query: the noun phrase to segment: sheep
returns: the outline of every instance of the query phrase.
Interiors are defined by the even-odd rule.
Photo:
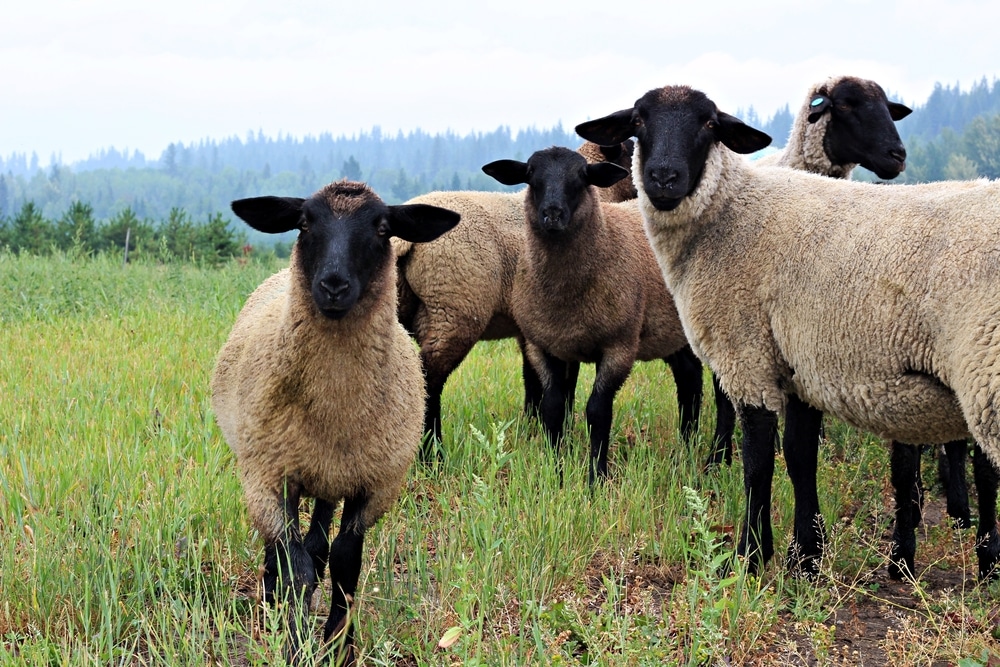
[[[884,179],[893,179],[905,169],[906,151],[893,123],[908,116],[913,111],[900,103],[889,101],[882,87],[873,81],[851,76],[835,76],[811,85],[796,116],[785,149],[754,161],[756,166],[780,166],[837,178],[849,179],[855,167],[859,164]],[[948,514],[963,528],[971,525],[965,474],[966,440],[946,442],[939,452],[939,475],[946,488]],[[897,523],[897,530],[912,533],[919,520],[922,492],[918,459],[916,463],[912,489],[896,488],[902,527]],[[897,448],[914,447],[900,442],[891,442],[894,483],[904,483],[894,467],[903,461],[918,455],[918,451],[896,452]],[[731,439],[719,439],[718,446],[731,445]],[[917,514],[901,514],[905,508],[913,508]],[[731,459],[727,450],[725,460]]]
[[[907,117],[913,111],[902,104],[889,101],[883,89],[876,82],[851,76],[836,76],[811,85],[802,106],[796,116],[784,150],[756,159],[756,166],[781,166],[831,177],[849,179],[855,167],[859,164],[885,179],[895,178],[905,167],[906,152],[893,123]]]
[[[542,384],[525,353],[523,338],[514,321],[510,303],[515,271],[524,240],[524,192],[433,192],[416,197],[408,202],[443,206],[461,213],[464,223],[446,237],[435,242],[416,246],[404,240],[394,238],[393,245],[397,257],[399,292],[399,319],[418,342],[427,385],[427,401],[424,430],[429,435],[421,451],[421,459],[427,461],[442,453],[433,444],[442,440],[441,396],[446,380],[479,340],[517,338],[521,351],[525,392],[524,409],[527,414],[536,414],[542,398]],[[685,407],[681,414],[681,431],[688,438],[696,429],[697,409],[687,407],[701,404],[701,363],[685,348],[669,359],[677,387],[693,387],[697,381],[698,394],[679,397]],[[575,386],[575,378],[567,378],[569,390]],[[617,155],[630,155],[627,144]],[[590,149],[591,159],[601,150]]]
[[[519,260],[511,298],[514,319],[533,350],[532,358],[544,385],[541,416],[550,444],[559,450],[567,407],[572,400],[564,377],[576,378],[580,362],[597,364],[594,386],[586,410],[591,446],[589,481],[608,477],[607,460],[614,397],[629,375],[635,360],[669,359],[688,346],[676,311],[643,231],[641,217],[634,201],[620,204],[601,203],[597,188],[608,188],[628,176],[628,170],[606,161],[590,165],[580,153],[559,146],[535,152],[526,162],[499,159],[484,166],[483,171],[505,185],[529,184],[523,198],[527,239]],[[678,384],[679,413],[697,414],[701,391],[701,364],[689,387]],[[697,403],[685,405],[684,399],[697,396]]]
[[[343,636],[338,661],[354,664],[353,629],[349,615],[360,572],[364,534],[395,500],[421,441],[424,387],[417,351],[396,318],[395,264],[388,239],[393,235],[415,242],[429,242],[458,224],[459,214],[440,208],[420,205],[388,206],[364,183],[341,181],[327,185],[308,198],[258,197],[234,201],[231,209],[251,227],[266,234],[299,230],[288,267],[266,280],[248,299],[217,359],[211,383],[212,407],[223,436],[235,454],[251,522],[265,542],[263,583],[265,599],[287,601],[290,632],[285,657],[297,664],[310,599],[329,558],[333,598],[323,640]],[[316,498],[308,533],[302,539],[297,515],[301,498]],[[334,509],[343,498],[344,504],[339,533],[331,545],[327,537]]]
[[[744,434],[743,459],[747,507],[737,553],[748,558],[748,569],[755,572],[774,555],[769,510],[778,412],[785,415],[784,451],[796,498],[790,565],[808,574],[817,571],[824,538],[815,485],[820,426],[824,411],[887,439],[919,444],[941,443],[973,436],[995,467],[1000,459],[1000,264],[997,253],[1000,246],[1000,183],[985,181],[888,187],[827,178],[786,169],[750,166],[741,156],[768,145],[770,137],[720,110],[705,94],[683,85],[650,90],[630,108],[576,126],[580,137],[607,145],[636,137],[633,173],[646,231],[694,351],[707,362],[739,409]],[[981,499],[977,550],[980,579],[993,577],[1000,553],[1000,538],[996,526],[997,470],[986,465],[976,479]],[[912,546],[896,540],[892,551],[893,566],[913,571]]]

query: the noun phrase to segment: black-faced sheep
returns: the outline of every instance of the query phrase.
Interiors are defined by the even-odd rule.
[[[260,197],[233,201],[232,210],[255,230],[271,234],[299,230],[288,268],[269,278],[249,297],[217,359],[212,382],[212,406],[223,435],[236,456],[250,518],[265,542],[264,597],[286,601],[289,611],[288,659],[296,663],[308,614],[308,602],[329,560],[333,599],[323,639],[343,636],[338,661],[353,665],[353,629],[349,613],[359,577],[365,531],[394,503],[422,437],[424,385],[416,349],[396,318],[396,268],[389,241],[393,235],[418,243],[432,240],[458,224],[459,214],[429,205],[387,206],[365,184],[342,181],[325,186],[310,198]],[[300,535],[298,512],[302,497],[317,498],[306,539]],[[335,506],[345,500],[339,533],[331,545],[327,537]]]
[[[514,321],[511,309],[511,294],[518,257],[525,242],[523,193],[475,192],[430,192],[407,202],[443,206],[460,213],[464,223],[438,242],[416,245],[396,238],[393,242],[399,273],[399,319],[417,340],[427,383],[425,430],[437,441],[441,441],[441,395],[447,379],[478,341],[516,337],[521,347],[526,413],[536,413],[542,397],[541,381],[525,355],[523,339]],[[697,387],[697,394],[678,396],[685,407],[681,415],[682,433],[688,438],[696,428],[697,411],[687,407],[701,402],[701,364],[690,350],[686,349],[671,357],[670,362],[677,387]],[[631,145],[625,144],[617,148],[581,146],[593,161],[600,155],[631,161]],[[424,459],[432,458],[433,444],[429,438],[421,454]],[[575,384],[575,378],[569,378],[569,391]]]
[[[787,169],[752,167],[737,155],[765,147],[771,138],[719,110],[705,94],[682,85],[650,90],[630,108],[576,127],[583,138],[606,145],[637,138],[633,173],[646,230],[695,352],[708,362],[739,409],[744,433],[743,456],[747,509],[738,550],[755,570],[773,554],[769,508],[778,412],[785,413],[784,451],[796,496],[792,563],[814,572],[825,540],[816,490],[817,449],[823,411],[885,438],[920,444],[942,443],[972,435],[995,465],[1000,459],[1000,334],[1000,184],[986,181],[890,187],[824,178]],[[981,578],[993,574],[1000,554],[995,505],[997,475],[976,475],[982,485],[977,550]]]
[[[598,188],[611,186],[629,175],[625,168],[606,162],[588,164],[583,155],[566,148],[555,147],[535,152],[527,161],[499,160],[483,166],[484,171],[506,185],[528,184],[523,207],[527,235],[514,280],[512,305],[515,321],[530,345],[538,347],[538,354],[532,354],[544,386],[541,416],[550,442],[558,449],[568,406],[573,401],[565,377],[575,378],[580,363],[596,363],[596,377],[586,411],[591,443],[590,481],[607,476],[607,457],[614,397],[627,378],[636,360],[664,359],[668,364],[671,356],[688,347],[671,295],[667,290],[645,235],[636,201],[610,205],[599,201]],[[697,418],[701,393],[700,364],[691,387],[678,384],[679,413],[689,420]],[[692,395],[698,399],[694,405],[681,402]]]

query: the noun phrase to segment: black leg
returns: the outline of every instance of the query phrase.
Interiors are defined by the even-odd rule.
[[[362,494],[345,500],[339,532],[331,546],[329,563],[332,587],[332,600],[330,612],[324,631],[324,641],[335,640],[332,665],[354,666],[356,658],[354,648],[354,628],[350,614],[361,570],[364,538],[367,527],[362,520],[362,513],[368,502],[367,496]]]
[[[724,462],[728,465],[732,462],[733,441],[736,421],[736,411],[732,402],[722,389],[717,378],[713,373],[712,378],[717,417],[711,452],[705,466],[707,470]]]
[[[441,459],[440,443],[442,439],[441,412],[441,394],[443,390],[443,381],[432,381],[428,377],[427,384],[427,396],[425,408],[424,437],[420,452],[420,460],[425,463]]]
[[[946,493],[947,503],[947,512],[955,521],[959,527],[966,528],[972,526],[968,495],[968,488],[966,474],[968,445],[965,439],[946,443],[943,447],[944,452],[938,452],[939,476]]]
[[[785,418],[784,451],[788,473],[793,485],[795,498],[795,513],[793,539],[788,551],[788,563],[792,571],[799,571],[809,576],[817,575],[825,541],[825,531],[818,501],[817,476],[818,452],[823,413],[800,400],[797,396],[789,395]]]
[[[747,568],[750,573],[756,573],[773,555],[773,539],[770,519],[771,489],[775,458],[774,442],[777,434],[777,415],[763,407],[744,406],[739,410],[743,433],[743,459],[746,506],[745,519],[738,546],[737,553],[747,558]]]
[[[589,482],[592,486],[598,478],[603,480],[608,478],[608,452],[613,414],[613,404],[615,396],[629,375],[631,368],[631,364],[624,368],[614,367],[602,360],[597,366],[594,388],[587,404],[587,421],[590,432],[590,442],[591,448],[589,472]]]
[[[920,476],[920,447],[893,441],[891,445],[891,478],[895,493],[895,524],[888,568],[889,577],[897,580],[906,577],[915,578],[915,567],[914,563],[916,547],[915,529],[920,517],[920,499],[917,495],[914,478]]]
[[[702,400],[702,371],[703,367],[701,362],[693,352],[689,345],[685,347],[664,359],[671,369],[675,382],[678,406],[681,436],[686,440],[690,440],[697,431]]]
[[[518,337],[518,344],[520,348],[522,359],[522,374],[524,385],[525,396],[524,403],[524,411],[527,416],[531,418],[539,417],[541,410],[541,405],[544,389],[542,381],[538,374],[531,363],[526,352],[524,338]]]
[[[330,544],[329,537],[332,518],[337,504],[319,499],[315,499],[309,529],[304,540],[304,545],[307,552],[312,558],[316,572],[317,581],[322,580],[324,575],[329,553]]]
[[[999,574],[997,568],[1000,557],[1000,535],[997,530],[997,494],[1000,475],[979,444],[975,442],[973,458],[973,470],[979,506],[979,524],[977,528],[977,541],[976,552],[978,557],[980,581],[986,582],[996,579]]]
[[[290,664],[297,665],[303,636],[308,626],[308,605],[318,581],[313,559],[304,547],[300,533],[298,510],[300,502],[300,491],[296,488],[287,488],[282,499],[285,521],[284,533],[275,541],[265,546],[264,582],[265,598],[272,602],[282,602],[287,608],[288,641],[285,647],[285,657]]]
[[[550,444],[558,454],[560,450],[563,431],[566,421],[568,404],[572,400],[567,394],[566,382],[569,369],[567,363],[543,351],[542,355],[546,366],[546,372],[551,379],[543,392],[541,416],[546,435]]]

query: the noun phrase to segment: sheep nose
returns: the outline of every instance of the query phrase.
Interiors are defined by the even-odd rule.
[[[678,170],[667,167],[659,167],[651,170],[649,175],[654,184],[665,189],[672,187],[678,181]]]
[[[895,160],[901,163],[905,162],[907,154],[905,148],[899,147],[900,148],[891,149],[889,152],[890,157]]]
[[[320,287],[329,299],[334,302],[345,295],[349,289],[349,281],[338,276],[330,276],[320,281]]]
[[[557,225],[561,223],[563,219],[563,212],[561,207],[550,206],[552,207],[545,207],[542,211],[542,217],[544,222],[549,225]]]

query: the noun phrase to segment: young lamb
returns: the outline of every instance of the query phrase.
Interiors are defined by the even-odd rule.
[[[528,342],[544,386],[541,415],[549,441],[558,451],[568,406],[572,401],[565,378],[576,378],[580,362],[597,364],[594,386],[586,410],[591,445],[590,482],[607,477],[607,457],[614,397],[629,375],[635,360],[669,359],[688,346],[678,316],[644,233],[637,203],[610,204],[600,202],[598,188],[608,187],[628,176],[626,169],[608,162],[589,164],[583,156],[567,148],[554,147],[536,152],[526,162],[502,159],[485,165],[482,170],[505,185],[529,184],[523,200],[527,236],[514,279],[512,305],[515,321]],[[680,404],[680,413],[697,416],[701,391],[700,365],[692,386],[678,385],[678,398],[697,396],[695,404]]]
[[[353,633],[349,612],[359,577],[365,531],[394,503],[421,440],[424,390],[419,361],[412,342],[396,319],[396,268],[388,238],[396,236],[418,243],[432,240],[458,224],[458,213],[426,205],[388,206],[364,184],[342,181],[327,185],[309,198],[261,197],[233,201],[232,210],[251,227],[266,234],[300,230],[288,267],[268,279],[249,297],[217,359],[212,382],[212,406],[223,435],[236,456],[250,517],[265,542],[264,597],[287,602],[290,633],[285,655],[293,663],[299,662],[300,635],[308,625],[308,602],[329,560],[333,600],[323,639],[344,635],[337,660],[354,664]],[[307,535],[302,539],[297,515],[302,497],[317,498]],[[344,499],[340,531],[331,545],[327,537],[335,506]]]
[[[525,390],[524,409],[529,414],[537,413],[542,397],[542,383],[525,354],[523,338],[514,321],[511,309],[511,295],[518,258],[525,242],[523,193],[461,192],[434,192],[419,196],[407,202],[442,206],[461,213],[464,224],[434,243],[416,245],[394,238],[393,245],[398,259],[399,319],[418,342],[427,385],[425,429],[436,441],[441,442],[441,395],[447,379],[478,341],[517,337],[522,353],[522,368]],[[684,349],[669,359],[677,387],[690,387],[697,381],[698,395],[678,396],[685,406],[701,405],[701,364],[690,350]],[[686,408],[681,414],[682,432],[688,438],[696,428],[697,412]],[[428,438],[421,453],[424,461],[433,457],[434,443]],[[630,146],[624,145],[616,156],[629,155]],[[569,378],[569,388],[575,387],[575,378]]]
[[[892,440],[921,444],[941,443],[973,436],[996,466],[1000,458],[1000,231],[1000,183],[984,181],[892,187],[831,179],[787,169],[753,167],[735,153],[748,153],[767,145],[771,138],[719,110],[706,95],[685,86],[671,86],[647,92],[633,107],[577,126],[580,136],[603,145],[637,137],[633,172],[645,227],[693,349],[718,375],[726,392],[741,410],[747,509],[738,549],[754,571],[774,554],[769,511],[778,412],[785,413],[784,451],[796,498],[791,562],[809,572],[817,569],[824,539],[816,489],[817,452],[823,411]],[[991,577],[1000,558],[1000,538],[996,526],[997,470],[984,468],[977,478],[981,500],[977,550],[980,578]],[[895,543],[893,562],[914,572],[911,545]]]

